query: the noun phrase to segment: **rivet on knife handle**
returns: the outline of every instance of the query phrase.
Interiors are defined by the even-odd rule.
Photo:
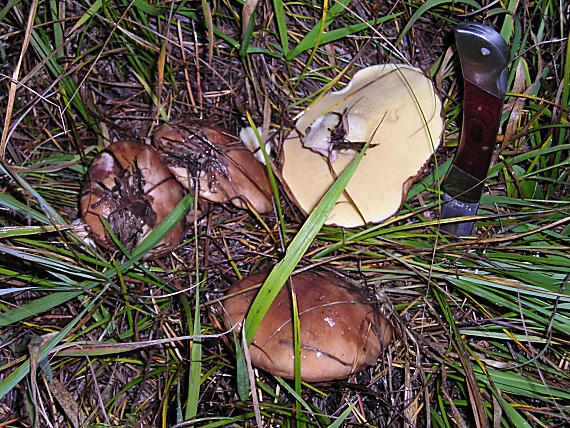
[[[502,36],[492,28],[482,24],[469,22],[461,25],[455,29],[456,43],[463,75],[464,91],[463,119],[460,143],[452,165],[442,184],[444,193],[441,218],[446,218],[476,215],[483,188],[483,183],[487,175],[497,136],[505,92],[508,72],[507,65],[509,57],[509,50]],[[473,225],[471,221],[442,224],[440,230],[457,235],[468,235],[472,233]]]

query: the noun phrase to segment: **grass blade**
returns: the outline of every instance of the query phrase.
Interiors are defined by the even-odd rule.
[[[427,11],[431,9],[445,4],[452,3],[454,6],[461,3],[471,6],[476,9],[480,9],[481,5],[477,2],[472,0],[429,0],[422,4],[416,11],[408,21],[402,30],[397,40],[396,45],[400,43],[407,34],[412,27]]]
[[[351,403],[341,414],[335,421],[328,426],[328,428],[340,428],[346,419],[350,414],[355,407],[357,403]]]
[[[258,327],[273,301],[314,239],[329,215],[363,157],[368,146],[367,143],[362,151],[357,155],[339,176],[314,209],[288,247],[285,257],[273,268],[256,297],[246,318],[246,335],[248,343],[252,342]]]
[[[46,344],[42,346],[38,352],[37,359],[40,362],[46,358],[47,358],[50,352],[58,343],[62,341],[78,322],[94,307],[96,302],[103,296],[110,284],[108,284],[93,298],[87,303],[81,312]],[[0,401],[26,376],[27,376],[31,369],[31,361],[29,358],[13,372],[0,381]]]
[[[277,23],[278,31],[281,44],[281,49],[284,56],[287,56],[289,51],[289,45],[288,32],[285,14],[283,2],[282,0],[273,0],[275,14],[275,18]]]
[[[193,340],[191,344],[191,356],[187,402],[185,414],[185,420],[189,420],[193,418],[197,415],[198,405],[200,398],[201,370],[202,348],[200,339],[196,340]],[[195,289],[195,302],[194,309],[193,332],[193,336],[199,336],[201,333],[200,308],[200,302],[199,298],[200,294],[200,283],[197,283]]]
[[[97,280],[77,284],[78,291],[59,292],[50,294],[15,308],[7,312],[0,314],[0,327],[4,327],[50,310],[71,300],[82,295],[86,291],[88,291],[100,284]],[[130,259],[120,265],[121,272],[125,272],[133,266],[151,249],[158,244],[161,240],[186,214],[193,205],[193,197],[187,194],[163,221],[133,250]],[[113,278],[118,272],[114,269],[110,269],[101,274],[102,278],[109,279]]]

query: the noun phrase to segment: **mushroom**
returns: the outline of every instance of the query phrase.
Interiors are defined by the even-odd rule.
[[[245,145],[236,137],[216,127],[200,124],[178,123],[180,124],[164,124],[157,128],[153,138],[153,145],[164,154],[168,166],[179,182],[188,189],[197,187],[199,196],[210,201],[223,203],[230,202],[240,208],[247,208],[248,201],[254,209],[261,214],[271,212],[273,208],[271,187],[264,166],[257,161]]]
[[[91,235],[97,243],[109,249],[116,248],[100,219],[104,218],[109,224],[110,228],[125,248],[130,251],[144,239],[171,211],[182,198],[184,194],[183,188],[175,179],[163,162],[159,153],[150,146],[132,141],[117,141],[95,156],[89,168],[81,193],[80,209],[83,222],[87,225]],[[180,241],[184,232],[184,220],[181,220],[154,248],[145,255],[145,259],[161,256],[174,250]]]
[[[266,165],[265,159],[260,146],[256,133],[252,127],[247,127],[240,129],[239,138],[243,143],[252,153],[256,160],[257,160],[264,165]],[[265,150],[267,155],[269,156],[272,150],[272,146],[270,142],[265,142]],[[263,132],[261,127],[257,127],[257,133],[263,138],[262,132]]]
[[[300,326],[301,361],[301,379],[311,382],[326,381],[345,378],[369,365],[374,364],[382,351],[387,347],[392,337],[392,328],[371,303],[367,303],[358,289],[352,284],[331,273],[313,270],[292,275],[291,280],[297,297]],[[294,379],[294,355],[292,309],[289,287],[285,286],[281,289],[261,323],[250,348],[252,364],[274,375]],[[238,282],[228,292],[229,297],[223,303],[225,311],[224,320],[227,328],[236,327],[241,323],[257,293],[256,285],[262,284],[267,276],[267,272],[250,276]]]
[[[290,134],[283,146],[282,176],[297,204],[306,215],[312,210],[337,177],[367,141],[370,145],[358,168],[324,224],[354,227],[383,220],[397,212],[401,205],[409,188],[438,146],[444,125],[441,102],[435,92],[431,81],[417,69],[405,65],[387,64],[368,67],[356,73],[349,84],[342,90],[325,95],[308,109],[296,123],[296,131]]]

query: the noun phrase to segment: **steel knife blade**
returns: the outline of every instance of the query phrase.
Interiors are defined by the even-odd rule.
[[[462,24],[455,29],[455,39],[463,76],[463,115],[460,142],[452,164],[442,183],[444,193],[441,214],[441,219],[476,215],[494,148],[499,127],[508,73],[509,49],[501,35],[488,25],[472,22]],[[473,221],[461,221],[441,224],[441,230],[456,235],[471,235],[473,228]]]

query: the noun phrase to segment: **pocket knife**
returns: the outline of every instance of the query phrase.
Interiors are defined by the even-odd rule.
[[[455,29],[455,39],[463,76],[463,117],[460,142],[451,167],[442,183],[444,193],[440,219],[452,218],[476,215],[497,137],[505,94],[508,73],[509,49],[502,36],[491,27],[479,23],[469,22],[462,24]],[[473,228],[473,221],[459,221],[440,225],[441,230],[456,235],[471,235]]]

